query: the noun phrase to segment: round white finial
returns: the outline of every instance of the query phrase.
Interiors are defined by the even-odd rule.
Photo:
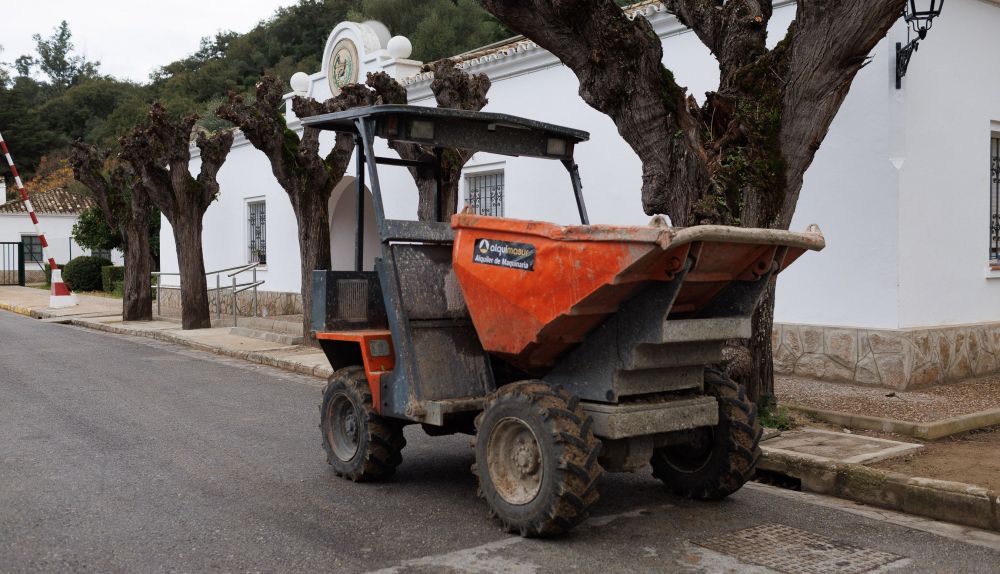
[[[310,82],[309,75],[303,72],[297,72],[290,77],[290,85],[293,91],[297,93],[308,93],[310,86]]]
[[[403,36],[394,36],[389,41],[387,47],[388,52],[391,57],[397,59],[406,59],[412,54],[412,45],[409,39]]]

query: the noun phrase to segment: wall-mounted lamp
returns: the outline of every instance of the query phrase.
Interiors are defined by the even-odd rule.
[[[919,41],[925,38],[928,31],[932,26],[933,19],[940,15],[944,0],[908,0],[905,8],[903,17],[918,37],[911,40],[904,46],[900,43],[896,42],[896,89],[901,89],[901,80],[906,73],[910,58],[917,49]],[[921,4],[919,9],[917,3]],[[929,7],[924,8],[928,3]]]

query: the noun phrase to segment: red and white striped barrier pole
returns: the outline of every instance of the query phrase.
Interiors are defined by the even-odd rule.
[[[50,297],[50,307],[55,308],[73,306],[77,304],[77,298],[68,288],[61,278],[61,271],[50,254],[46,238],[40,227],[38,219],[28,195],[2,134],[0,134],[0,147],[12,172],[21,199],[32,221],[42,247],[44,257],[49,263],[51,270],[51,281],[52,289]]]

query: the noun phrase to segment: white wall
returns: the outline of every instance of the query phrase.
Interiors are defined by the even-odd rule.
[[[988,143],[991,120],[1000,120],[1000,7],[982,0],[952,0],[914,57],[902,91],[894,88],[895,41],[905,41],[905,28],[900,22],[873,52],[873,62],[860,71],[807,176],[791,229],[819,223],[829,246],[820,254],[807,254],[779,278],[776,320],[781,322],[885,328],[1000,320],[999,281],[986,280]],[[625,224],[649,221],[640,204],[641,164],[607,117],[586,105],[577,94],[578,83],[572,72],[542,50],[531,50],[472,66],[470,72],[489,74],[493,80],[486,111],[507,113],[587,130],[592,136],[575,150],[592,223]],[[263,155],[240,139],[219,174],[223,193],[205,217],[206,269],[226,267],[245,262],[245,199],[262,195],[267,201],[268,269],[261,273],[267,290],[298,291],[298,252],[293,214]],[[568,177],[559,163],[529,158],[511,158],[479,153],[469,162],[467,171],[504,169],[506,216],[572,223],[578,221]],[[673,18],[658,12],[649,17],[664,41],[664,61],[697,99],[717,85],[718,65],[694,35],[683,31]],[[417,191],[406,169],[382,166],[380,177],[387,218],[415,219]],[[794,3],[779,2],[769,27],[771,46],[781,39],[794,15]],[[337,219],[334,223],[334,259],[341,263],[345,250],[353,259],[353,221],[347,233]],[[163,270],[177,269],[169,226],[164,222],[161,251]],[[426,79],[409,86],[411,104],[434,105]],[[320,100],[330,95],[323,72],[311,76],[312,95]],[[378,155],[396,155],[378,140]],[[378,64],[378,58],[361,54],[369,67]],[[324,133],[322,150],[329,149],[333,138]]]
[[[910,327],[1000,321],[1000,279],[987,279],[989,198],[989,147],[991,122],[1000,122],[1000,6],[979,0],[959,0],[947,3],[926,39],[913,57],[901,91],[896,92],[905,118],[905,161],[900,172],[903,200],[900,215],[901,263],[900,327]]]
[[[44,234],[49,245],[49,253],[60,266],[68,262],[71,258],[90,254],[90,250],[83,248],[72,239],[72,229],[78,218],[76,215],[66,215],[38,214],[39,226]],[[37,235],[34,225],[26,213],[20,214],[0,214],[0,242],[19,242],[23,235]],[[123,264],[123,257],[121,252],[117,250],[112,250],[112,262],[118,265]]]
[[[207,210],[203,220],[203,248],[206,272],[244,265],[248,262],[247,219],[246,202],[252,199],[263,199],[266,203],[266,234],[267,265],[258,269],[258,278],[266,281],[263,290],[298,292],[300,273],[296,223],[289,199],[272,174],[267,157],[240,136],[218,174],[221,191],[218,198]],[[161,271],[176,273],[178,266],[172,229],[164,216],[161,231]],[[200,157],[195,153],[190,165],[193,174],[197,174],[200,167]],[[164,284],[178,285],[178,277],[164,277]],[[249,274],[238,278],[241,283],[249,281]],[[223,274],[221,280],[223,284],[232,281]],[[214,287],[215,277],[209,277],[210,287]]]
[[[355,253],[357,209],[356,181],[353,176],[345,176],[333,191],[329,202],[331,233],[331,269],[336,270],[355,270]],[[364,222],[363,269],[373,271],[375,258],[381,254],[377,228],[370,190],[366,186]]]

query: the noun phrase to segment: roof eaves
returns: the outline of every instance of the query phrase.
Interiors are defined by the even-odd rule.
[[[541,48],[539,45],[523,36],[517,36],[503,43],[490,45],[451,57],[459,61],[458,67],[462,69],[488,64],[514,56],[521,55]],[[667,10],[661,0],[644,0],[623,8],[625,14],[630,20],[639,15],[650,16]],[[434,77],[433,71],[424,71],[401,80],[402,85],[409,86],[432,81]]]

